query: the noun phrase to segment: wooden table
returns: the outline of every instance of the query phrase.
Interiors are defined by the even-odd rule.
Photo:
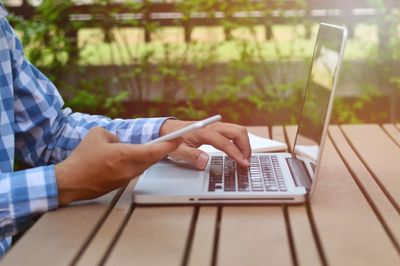
[[[381,126],[373,125],[353,125],[331,126],[322,163],[320,180],[311,203],[298,206],[226,206],[140,207],[131,204],[133,182],[125,189],[115,191],[96,200],[82,203],[45,214],[19,241],[3,259],[3,265],[204,265],[361,265],[400,265],[400,126],[389,124]],[[276,126],[268,130],[264,127],[249,127],[250,132],[292,144],[295,132],[295,126],[284,127]]]

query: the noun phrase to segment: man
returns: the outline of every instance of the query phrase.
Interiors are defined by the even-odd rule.
[[[6,19],[7,11],[0,4],[0,255],[4,255],[11,245],[11,236],[23,230],[36,215],[52,210],[76,200],[91,199],[125,185],[151,165],[168,155],[176,159],[185,159],[199,169],[203,169],[207,165],[208,155],[195,148],[204,143],[210,144],[224,151],[242,166],[248,166],[250,151],[247,133],[244,127],[231,124],[217,123],[186,135],[182,139],[151,145],[139,145],[191,123],[165,118],[122,120],[71,112],[70,108],[62,109],[63,101],[54,85],[24,57],[22,46],[20,41]],[[35,167],[28,170],[13,172],[14,156]]]

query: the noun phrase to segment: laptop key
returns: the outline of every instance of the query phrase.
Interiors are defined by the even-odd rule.
[[[269,191],[278,191],[278,187],[274,185],[269,185],[271,186],[266,186],[266,190]]]
[[[217,189],[222,189],[223,165],[223,156],[212,156],[211,159],[210,165],[210,169],[209,184],[208,191],[214,191]]]
[[[237,191],[241,192],[250,191],[258,192],[269,191],[287,191],[286,185],[283,178],[283,175],[279,167],[278,157],[274,156],[266,156],[252,156],[250,160],[250,167],[248,168],[239,167],[233,160],[226,156],[215,156],[211,157],[209,191],[220,191],[233,192]]]
[[[237,170],[238,192],[239,191],[243,192],[248,191],[250,191],[249,182],[249,170],[246,168],[242,167],[238,167]]]
[[[212,192],[215,191],[215,183],[209,182],[208,189],[208,191]]]
[[[214,177],[222,177],[223,170],[223,166],[222,155],[219,160],[218,158],[220,157],[212,157],[210,165],[210,175]]]
[[[250,191],[250,187],[248,183],[245,184],[245,183],[240,184],[239,182],[238,186],[238,190],[242,192],[249,191]]]

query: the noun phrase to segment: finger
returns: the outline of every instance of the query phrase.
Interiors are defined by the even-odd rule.
[[[113,148],[115,149],[115,152],[117,152],[121,155],[123,159],[128,160],[139,162],[147,162],[151,164],[156,162],[166,157],[170,153],[177,149],[182,142],[180,138],[174,140],[158,143],[147,145],[124,144],[120,143],[113,144]]]
[[[191,165],[195,167],[200,170],[204,170],[207,165],[209,157],[208,154],[196,148],[191,147],[186,145],[187,144],[181,144],[179,148],[170,154],[171,157],[176,160],[182,160],[186,161]]]
[[[220,127],[218,127],[217,131],[224,136],[229,139],[232,140],[244,157],[245,158],[249,159],[251,155],[251,149],[249,140],[248,133],[245,127],[232,124],[224,124],[224,126]]]
[[[230,157],[242,166],[244,167],[248,167],[249,163],[248,158],[244,156],[234,143],[224,136],[214,131],[215,132],[210,132],[208,137],[207,138],[207,144],[211,144],[212,145],[216,148],[223,151]]]

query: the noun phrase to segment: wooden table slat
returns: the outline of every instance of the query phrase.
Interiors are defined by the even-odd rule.
[[[97,228],[104,217],[118,191],[116,190],[105,195],[95,200],[82,202],[44,214],[26,234],[16,244],[2,261],[2,265],[36,265],[40,266],[45,265],[70,265]]]
[[[329,130],[332,141],[336,146],[347,165],[353,172],[353,176],[366,195],[373,203],[376,207],[376,210],[383,221],[387,226],[391,234],[397,242],[397,246],[400,242],[400,216],[394,207],[379,187],[372,176],[370,174],[351,147],[345,138],[342,132],[338,126],[331,126]]]
[[[188,265],[193,266],[197,266],[210,265],[212,261],[215,234],[217,217],[217,207],[213,206],[208,207],[200,207],[197,221],[193,238],[189,255]]]
[[[115,245],[105,265],[116,265],[120,266],[127,265],[161,265],[165,266],[172,265],[179,265],[182,261],[184,254],[187,238],[190,228],[194,207],[136,207],[132,214],[123,231],[120,238]]]
[[[384,124],[383,127],[387,134],[400,146],[400,131],[395,125],[391,124]]]
[[[365,163],[376,178],[376,180],[386,192],[388,196],[399,212],[400,208],[400,180],[399,176],[400,170],[400,164],[397,162],[400,157],[400,147],[395,144],[393,140],[389,138],[379,125],[343,125],[342,128],[345,135],[349,140],[361,159]]]
[[[299,265],[321,265],[320,255],[317,248],[317,244],[316,244],[313,236],[312,227],[307,214],[306,205],[301,205],[299,206],[288,206],[287,210],[289,218],[292,237],[296,251],[297,263]],[[282,126],[274,126],[272,129],[272,139],[286,143],[284,129]]]
[[[84,252],[79,259],[75,265],[81,266],[90,265],[99,265],[112,244],[114,239],[130,212],[130,208],[132,203],[132,192],[133,188],[136,183],[137,179],[133,179],[127,186],[108,216],[105,220],[95,236],[86,248]]]
[[[293,240],[296,252],[297,262],[298,265],[322,265],[321,256],[322,256],[319,252],[314,237],[311,224],[309,218],[307,214],[306,205],[300,206],[288,206],[287,208]]]
[[[318,234],[328,263],[332,265],[348,265],[350,261],[352,265],[399,265],[400,258],[394,246],[390,240],[380,222],[377,218],[341,160],[329,138],[328,137],[325,147],[320,175],[312,198],[310,203]],[[295,132],[292,127],[287,129],[289,138],[293,142]]]
[[[217,265],[265,265],[272,261],[274,265],[290,265],[292,261],[284,216],[283,211],[281,207],[256,207],[247,206],[243,207],[223,207],[221,221],[217,261]]]
[[[216,265],[322,265],[322,257],[331,265],[400,265],[400,177],[400,166],[397,162],[400,157],[400,125],[386,124],[382,125],[355,125],[331,126],[324,153],[320,175],[316,189],[309,205],[289,206],[157,206],[151,207],[137,206],[132,210],[131,199],[134,180],[122,193],[115,191],[93,201],[82,202],[45,214],[19,241],[1,261],[2,265],[72,265],[99,265],[106,256],[105,265],[179,265],[186,261],[189,266],[209,265],[214,257]],[[271,131],[273,139],[286,143],[285,134],[290,148],[293,144],[297,126],[274,126]],[[249,132],[264,137],[269,137],[267,127],[249,127]]]
[[[287,265],[291,263],[291,259],[290,247],[287,235],[285,221],[282,207],[223,207],[220,225],[219,241],[217,257],[217,265],[264,265],[269,261],[273,261],[277,264]],[[253,134],[263,137],[269,137],[268,130],[266,127],[251,127],[247,130]]]

